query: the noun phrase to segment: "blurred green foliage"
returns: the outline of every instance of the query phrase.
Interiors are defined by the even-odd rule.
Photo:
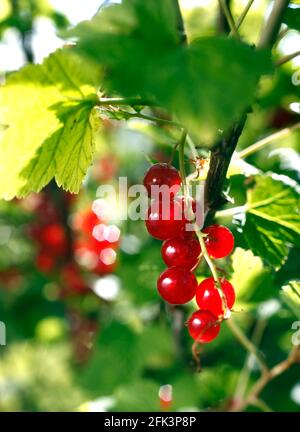
[[[94,294],[64,298],[60,296],[60,281],[57,272],[41,273],[35,265],[36,246],[28,234],[28,226],[38,218],[30,208],[31,196],[26,200],[0,201],[0,320],[5,322],[7,346],[0,346],[0,410],[56,411],[97,410],[143,411],[160,410],[159,387],[169,383],[173,389],[172,410],[228,410],[237,394],[247,354],[224,324],[217,340],[204,347],[201,353],[202,372],[197,374],[192,352],[192,343],[183,324],[195,306],[193,302],[182,308],[167,307],[157,296],[156,279],[164,267],[160,255],[160,242],[150,239],[142,221],[121,221],[120,212],[111,205],[111,219],[121,227],[122,235],[118,266],[115,273],[120,289],[112,299]],[[79,120],[73,107],[85,108],[84,125],[88,122],[91,108],[96,103],[91,88],[99,74],[100,66],[110,71],[105,82],[114,95],[152,95],[167,102],[163,105],[197,129],[193,137],[199,152],[206,154],[197,128],[216,126],[220,119],[226,125],[240,109],[248,105],[259,75],[268,69],[264,54],[258,55],[248,46],[216,37],[216,7],[188,9],[184,13],[190,40],[204,36],[204,48],[195,41],[190,55],[177,46],[177,36],[169,1],[161,2],[163,9],[154,9],[154,2],[125,1],[123,6],[113,6],[90,22],[83,23],[70,33],[82,37],[77,50],[85,55],[84,68],[78,68],[78,59],[72,62],[68,53],[56,53],[41,66],[29,66],[8,79],[6,106],[11,105],[13,116],[19,115],[13,110],[35,101],[30,122],[23,124],[23,138],[13,148],[8,141],[5,149],[13,155],[27,143],[30,155],[17,161],[23,166],[31,162],[36,169],[22,179],[38,190],[59,172],[58,183],[78,189],[92,156],[91,142],[77,149],[78,160],[66,163],[70,148],[85,129],[80,124],[60,141],[55,134],[65,131],[57,116],[65,123]],[[299,319],[299,207],[296,183],[299,178],[299,130],[247,158],[247,168],[255,169],[255,175],[246,173],[245,165],[233,168],[228,180],[229,194],[235,201],[225,207],[249,205],[239,218],[221,216],[218,221],[230,227],[235,235],[236,248],[232,256],[218,262],[219,269],[234,283],[238,299],[232,317],[250,338],[262,327],[261,340],[257,343],[270,367],[286,358],[291,348],[293,322]],[[117,186],[116,175],[126,176],[130,184],[140,183],[148,164],[145,154],[153,160],[168,161],[179,134],[171,128],[150,124],[140,119],[129,119],[120,112],[112,114],[101,107],[102,127],[94,135],[95,162],[88,172],[79,195],[72,205],[64,226],[69,231],[72,217],[93,203],[99,184],[108,183]],[[299,101],[299,87],[290,84],[293,68],[287,65],[262,81],[238,149],[243,149],[265,136],[299,120],[299,115],[290,109],[290,104]],[[299,411],[299,400],[291,393],[300,380],[298,364],[267,386],[260,397],[275,411]],[[242,28],[249,44],[255,40],[268,2],[263,2],[249,14]],[[27,1],[19,3],[30,11],[31,20],[40,14],[50,16],[58,27],[66,27],[67,21],[44,2]],[[0,5],[0,31],[13,27],[23,32],[24,26],[6,2],[7,9]],[[2,193],[11,197],[19,190],[13,182],[14,160],[5,158],[1,166],[7,173]],[[41,131],[53,138],[47,147],[32,125],[36,112],[41,118],[44,110],[54,123]],[[255,361],[250,369],[248,389],[260,375]],[[103,160],[111,162],[117,159],[115,172],[107,178]],[[196,272],[199,281],[209,274],[203,261]],[[34,165],[37,147],[45,157],[41,166]],[[86,272],[85,277],[89,284],[110,279],[97,278]],[[89,353],[83,361],[78,361],[78,350],[83,349]],[[63,193],[51,182],[51,193],[56,197]],[[189,173],[194,169],[187,151],[186,166]],[[187,95],[181,106],[175,106],[182,94]],[[196,76],[190,63],[196,64],[200,71]],[[235,3],[234,14],[238,14],[241,6]],[[172,75],[164,76],[164,70],[172,70]],[[60,114],[71,114],[66,121]],[[249,405],[246,410],[260,410]],[[65,164],[59,166],[61,154]],[[64,69],[71,74],[65,79]],[[159,109],[154,114],[167,114]],[[173,54],[165,60],[170,49]],[[94,336],[86,341],[86,334]]]

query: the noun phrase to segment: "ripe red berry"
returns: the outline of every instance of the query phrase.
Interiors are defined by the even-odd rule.
[[[116,270],[117,264],[117,255],[114,249],[110,248],[104,248],[100,253],[98,262],[96,267],[91,270],[98,275],[102,275],[112,273]]]
[[[179,191],[181,184],[181,179],[179,174],[177,170],[172,166],[166,163],[158,163],[151,166],[146,173],[144,179],[144,185],[147,190],[149,196],[153,195],[153,188],[151,191],[151,186],[160,186],[165,185],[171,188],[172,186],[172,191],[171,195],[175,195]]]
[[[157,282],[157,287],[160,294],[162,298],[166,301],[171,304],[183,304],[188,302],[193,299],[195,295],[197,287],[197,281],[193,273],[186,269],[177,267],[171,267],[162,272]]]
[[[174,201],[168,201],[154,201],[149,208],[147,218],[145,222],[148,232],[154,237],[161,240],[165,240],[172,237],[180,235],[184,228],[185,223],[182,217],[180,205]]]
[[[119,244],[120,234],[120,229],[115,225],[97,224],[99,225],[94,226],[92,233],[94,239],[96,239],[99,244],[100,249],[109,248],[117,248]]]
[[[80,270],[76,264],[71,262],[71,263],[66,264],[62,269],[61,273],[61,277],[64,288],[65,289],[69,292],[75,293],[79,294],[84,293],[89,291],[89,288],[85,282],[81,274]]]
[[[211,257],[216,259],[225,257],[231,253],[234,247],[234,238],[230,230],[223,226],[215,224],[208,227],[203,230],[203,234],[204,233],[209,235],[205,238],[205,242],[208,253]]]
[[[188,320],[187,324],[189,333],[194,340],[200,343],[207,343],[211,341],[216,338],[219,333],[220,329],[220,324],[217,323],[217,318],[211,312],[204,310],[198,310],[192,314]]]
[[[55,257],[49,253],[45,250],[41,250],[36,257],[35,263],[38,269],[39,270],[44,273],[48,273],[52,271],[54,269],[55,265]]]
[[[64,228],[61,224],[56,223],[52,223],[43,227],[41,230],[39,239],[41,244],[51,250],[51,252],[58,254],[65,254],[67,247],[67,241],[66,234]]]
[[[161,251],[162,257],[164,261],[168,267],[174,266],[181,267],[188,269],[193,269],[197,265],[201,251],[199,240],[195,236],[187,237],[183,235],[181,236],[175,237],[164,241]]]
[[[91,209],[87,209],[87,210],[81,212],[75,215],[74,219],[73,220],[73,228],[89,236],[90,236],[92,232],[95,225],[99,224],[99,220],[97,216]]]
[[[213,276],[202,281],[199,285],[196,292],[196,300],[198,305],[200,309],[209,311],[218,317],[224,315],[223,304],[220,294],[217,288]],[[225,279],[219,278],[223,293],[225,296],[228,308],[232,310],[235,300],[235,292],[233,287],[230,282]]]

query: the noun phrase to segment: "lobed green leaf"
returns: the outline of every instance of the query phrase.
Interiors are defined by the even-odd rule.
[[[248,243],[254,254],[259,256],[278,270],[287,258],[290,246],[300,247],[300,235],[299,190],[294,182],[287,177],[274,174],[270,175],[255,175],[255,186],[249,190],[247,195],[246,216],[246,221],[242,229]]]
[[[77,40],[76,50],[90,59],[105,70],[104,86],[108,92],[126,97],[141,97],[167,109],[205,144],[211,144],[221,131],[228,127],[247,107],[253,99],[259,77],[272,70],[268,53],[255,51],[252,47],[235,40],[216,36],[200,38],[189,45],[180,46],[173,4],[170,0],[159,2],[152,0],[142,3],[136,0],[124,0],[121,5],[116,5],[106,8],[90,21],[81,23],[64,35]]]
[[[66,189],[77,193],[88,167],[91,163],[94,145],[94,133],[96,126],[92,110],[97,100],[96,95],[96,87],[100,74],[87,63],[84,68],[79,57],[70,49],[63,49],[58,51],[51,55],[40,65],[29,65],[8,77],[6,84],[0,87],[0,122],[3,126],[0,137],[0,197],[6,199],[23,196],[32,191],[38,192],[53,178]]]

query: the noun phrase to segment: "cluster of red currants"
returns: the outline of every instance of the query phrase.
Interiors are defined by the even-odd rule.
[[[67,234],[61,220],[61,216],[55,207],[52,201],[47,194],[43,193],[38,195],[33,194],[25,200],[23,201],[22,205],[28,210],[35,213],[36,217],[35,221],[30,224],[28,228],[28,233],[35,242],[37,249],[36,261],[35,262],[38,269],[42,272],[47,273],[52,271],[55,267],[59,265],[68,252],[68,243]],[[68,195],[64,196],[64,200],[69,200]]]
[[[181,186],[181,178],[178,171],[169,164],[157,163],[150,167],[144,178],[144,185],[151,199],[154,186],[168,186],[172,192],[168,194],[168,199],[161,195],[150,203],[146,220],[146,228],[153,237],[163,241],[161,252],[163,260],[168,267],[159,277],[157,283],[158,292],[164,300],[173,305],[181,305],[190,301],[195,297],[200,310],[195,311],[187,321],[188,330],[193,339],[202,343],[210,342],[217,336],[220,330],[220,323],[232,307],[235,301],[235,294],[233,286],[225,278],[220,278],[218,282],[212,277],[203,280],[199,285],[193,271],[197,268],[203,252],[196,231],[187,231],[186,200],[183,196],[176,196]],[[232,252],[234,245],[234,238],[230,230],[223,226],[214,224],[204,229],[199,235],[203,236],[205,247],[208,255],[213,259],[223,258]],[[191,201],[190,207],[195,214],[195,201]],[[162,212],[168,206],[168,217]]]
[[[117,226],[106,224],[107,217],[101,219],[101,203],[99,199],[94,202],[93,209],[81,210],[74,213],[70,224],[63,220],[62,216],[50,197],[46,194],[40,194],[31,199],[30,208],[37,216],[35,222],[30,225],[28,232],[37,245],[36,266],[42,273],[58,272],[61,281],[62,295],[75,294],[82,294],[90,291],[89,285],[86,279],[84,270],[100,276],[114,271],[117,264],[117,250],[119,246],[120,231]],[[64,199],[64,206],[70,215],[72,213],[71,206],[75,195],[65,194]]]
[[[88,209],[85,211],[77,213],[73,219],[73,228],[77,233],[76,239],[74,245],[76,260],[84,267],[88,270],[96,274],[101,275],[111,273],[116,269],[117,261],[117,250],[119,246],[120,238],[120,229],[115,225],[111,225],[107,224],[107,218],[102,208],[105,207],[104,200],[96,200],[93,204],[92,210]]]

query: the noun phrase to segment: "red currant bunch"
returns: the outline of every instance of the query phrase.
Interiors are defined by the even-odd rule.
[[[107,203],[100,199],[93,202],[93,207],[78,211],[72,215],[71,226],[67,228],[61,212],[49,194],[39,194],[29,201],[24,201],[24,207],[31,212],[35,211],[37,218],[28,228],[28,233],[37,245],[37,252],[35,263],[39,271],[46,274],[55,271],[59,273],[61,285],[60,293],[63,297],[74,294],[86,294],[90,289],[85,277],[88,271],[100,276],[114,271],[117,263],[117,250],[119,246],[120,231],[117,226],[108,224],[109,210]],[[74,195],[65,193],[62,197],[63,207],[71,212]]]
[[[210,277],[204,280],[199,285],[193,271],[197,268],[202,254],[212,266],[212,260],[226,257],[232,252],[234,245],[234,237],[228,228],[216,224],[205,228],[200,235],[201,245],[198,237],[194,231],[186,231],[187,218],[183,208],[187,200],[183,197],[174,196],[180,191],[181,179],[177,170],[170,165],[158,163],[150,167],[144,178],[144,185],[150,198],[153,191],[153,186],[165,186],[172,189],[167,196],[162,195],[156,196],[149,206],[146,222],[146,227],[149,233],[155,238],[163,241],[161,252],[163,260],[168,268],[162,272],[157,281],[157,288],[160,295],[165,301],[173,305],[181,305],[189,302],[195,298],[199,309],[192,314],[187,322],[188,331],[193,339],[199,343],[207,343],[216,338],[220,330],[220,323],[227,317],[235,302],[235,292],[231,283],[224,278],[218,278]],[[191,199],[190,209],[195,213],[195,201]]]
[[[119,246],[120,238],[120,229],[115,225],[109,225],[103,216],[104,212],[100,212],[99,205],[94,205],[93,207],[94,211],[87,209],[87,210],[77,214],[73,222],[73,226],[78,234],[75,244],[75,256],[79,264],[88,270],[96,274],[101,275],[113,272],[115,270],[117,262],[117,254],[116,252]],[[98,204],[95,200],[94,204]]]

